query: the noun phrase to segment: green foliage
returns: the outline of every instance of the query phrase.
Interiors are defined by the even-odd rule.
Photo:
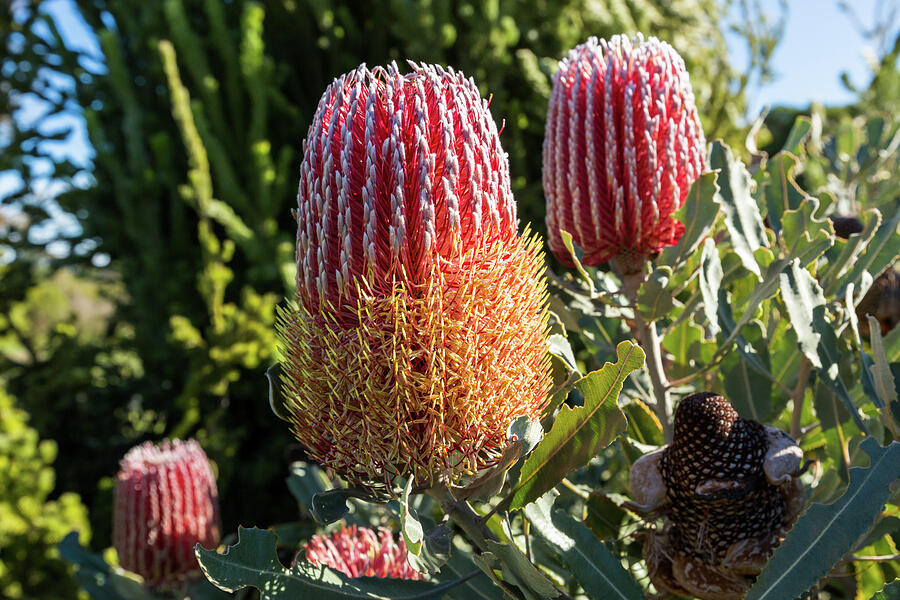
[[[54,500],[48,499],[55,486],[54,462],[57,457],[57,446],[52,440],[39,440],[37,431],[29,426],[27,413],[16,406],[13,399],[0,387],[0,549],[0,595],[9,599],[50,598],[75,598],[77,588],[68,568],[59,559],[56,545],[73,527],[89,538],[90,531],[87,519],[87,511],[76,493],[64,493]]]
[[[891,495],[890,487],[900,478],[900,442],[894,441],[886,448],[881,448],[874,439],[868,438],[861,444],[872,462],[868,468],[855,468],[850,470],[850,483],[844,495],[835,503],[828,505],[815,505],[797,522],[785,541],[776,551],[749,594],[747,600],[761,600],[767,598],[794,598],[812,587],[838,561],[853,548],[856,542],[868,529]]]

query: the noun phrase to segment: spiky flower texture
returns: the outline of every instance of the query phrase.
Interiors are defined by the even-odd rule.
[[[397,542],[390,530],[382,527],[377,530],[353,525],[333,532],[329,535],[314,535],[304,547],[305,558],[315,566],[325,565],[354,578],[363,576],[415,580],[419,580],[423,577],[408,564],[406,546],[402,539]]]
[[[196,441],[171,440],[155,446],[149,442],[132,448],[122,459],[116,481],[113,532],[114,543],[121,566],[142,576],[149,588],[174,587],[187,573],[200,570],[194,554],[195,543],[210,548],[219,542],[220,528],[217,489],[207,456]]]
[[[335,80],[322,97],[304,145],[297,213],[297,295],[293,306],[280,317],[286,407],[297,439],[306,446],[312,458],[355,482],[374,488],[390,486],[397,475],[412,475],[418,482],[453,481],[495,463],[504,447],[506,426],[517,416],[539,417],[548,393],[546,288],[538,239],[532,236],[518,237],[515,205],[509,186],[508,164],[495,124],[473,81],[448,68],[412,64],[413,72],[402,76],[396,66],[358,69]]]
[[[570,232],[575,243],[584,250],[583,264],[596,266],[620,256],[620,262],[632,263],[680,240],[685,227],[671,215],[682,205],[692,183],[705,168],[705,141],[684,61],[671,46],[653,37],[645,40],[640,34],[632,40],[620,34],[599,42],[593,38],[571,50],[554,77],[543,150],[543,183],[547,204],[547,224],[550,249],[563,264],[574,267],[559,230]]]

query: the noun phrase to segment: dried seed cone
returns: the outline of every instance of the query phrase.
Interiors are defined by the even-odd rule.
[[[207,548],[215,546],[221,538],[217,489],[207,456],[196,441],[171,440],[155,446],[149,442],[132,448],[122,459],[116,481],[113,532],[114,543],[121,566],[142,576],[149,588],[163,588],[175,586],[187,573],[200,570],[194,554],[194,546],[198,543]]]
[[[653,37],[645,40],[639,33],[632,41],[621,34],[598,42],[594,37],[570,51],[554,77],[543,149],[543,184],[548,206],[546,219],[550,249],[563,264],[574,267],[559,232],[564,229],[584,251],[583,263],[594,267],[623,254],[629,263],[679,241],[685,227],[671,216],[683,203],[691,185],[705,168],[705,140],[684,62],[671,46]]]
[[[396,476],[412,474],[418,481],[455,480],[496,462],[505,444],[505,430],[511,420],[522,415],[537,419],[546,403],[548,388],[546,289],[538,238],[517,236],[515,206],[509,187],[508,164],[492,117],[473,82],[454,70],[414,64],[412,73],[402,76],[394,66],[369,70],[363,67],[336,80],[324,94],[306,139],[298,198],[297,295],[293,306],[280,317],[286,409],[291,416],[294,434],[315,460],[361,485],[388,487]]]
[[[673,443],[659,453],[646,456],[655,469],[635,464],[632,470],[632,493],[637,497],[654,496],[666,518],[665,528],[648,535],[644,552],[651,578],[658,589],[680,594],[713,599],[741,598],[794,521],[804,502],[804,492],[799,480],[800,450],[787,434],[739,416],[726,398],[715,394],[702,393],[684,397],[676,410]],[[653,491],[648,494],[634,489],[635,481]],[[664,487],[664,499],[657,487],[660,479]]]
[[[304,546],[305,558],[315,566],[325,565],[354,578],[363,577],[393,578],[411,580],[419,580],[423,577],[408,564],[406,547],[403,540],[396,541],[391,531],[385,528],[372,529],[353,525],[333,532],[329,535],[315,535]]]

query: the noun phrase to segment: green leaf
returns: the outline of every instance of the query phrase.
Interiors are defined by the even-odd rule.
[[[65,536],[57,545],[61,559],[76,566],[75,576],[80,585],[90,596],[94,600],[152,600],[155,596],[145,591],[140,583],[116,572],[101,556],[89,552],[81,546],[78,540],[78,532],[74,531]]]
[[[730,235],[732,247],[745,267],[760,278],[762,274],[753,253],[759,248],[768,245],[763,222],[758,206],[750,191],[750,176],[743,164],[732,155],[730,148],[719,141],[714,141],[711,146],[709,158],[711,168],[719,170],[717,182],[720,188],[718,196],[723,210],[725,223]]]
[[[357,498],[366,502],[379,503],[386,499],[373,495],[370,491],[353,488],[336,488],[317,493],[312,497],[311,508],[312,516],[319,522],[326,525],[342,518],[349,510],[347,503],[348,498]]]
[[[755,366],[747,358],[748,352],[740,352],[728,354],[723,360],[721,368],[723,386],[728,397],[739,414],[759,422],[767,422],[772,411],[771,393],[772,383],[770,379],[755,372]],[[767,343],[763,336],[763,331],[759,321],[753,321],[744,328],[744,334],[738,344],[738,348],[744,348],[745,343],[753,349],[755,360],[762,361],[764,368],[768,368],[769,357]]]
[[[793,173],[798,163],[797,157],[787,152],[781,152],[768,160],[763,171],[758,174],[761,181],[759,188],[765,201],[770,226],[777,235],[781,236],[782,226],[782,216],[786,211],[798,208],[807,195],[799,187],[794,180]]]
[[[797,154],[802,150],[802,144],[812,129],[812,122],[810,118],[802,114],[796,118],[782,149],[784,151]]]
[[[285,481],[291,493],[302,507],[307,510],[311,510],[313,497],[317,494],[327,491],[332,485],[322,470],[316,465],[297,461],[290,465],[290,474]]]
[[[253,528],[249,529],[238,527],[238,543],[227,548],[223,555],[196,545],[195,552],[200,565],[207,578],[221,590],[232,593],[251,586],[259,590],[262,600],[275,600],[299,598],[314,598],[318,600],[343,600],[355,598],[405,600],[438,600],[451,588],[462,582],[458,580],[440,584],[421,581],[412,581],[366,577],[352,579],[325,566],[315,567],[306,560],[297,560],[289,570],[280,564],[276,554],[276,535],[269,531]]]
[[[399,501],[400,507],[400,518],[401,532],[407,547],[407,551],[411,554],[416,555],[420,553],[424,536],[424,530],[418,519],[418,516],[414,508],[410,505],[409,498],[413,484],[413,478],[410,476]]]
[[[555,491],[544,495],[541,499],[525,508],[526,517],[541,537],[565,564],[590,598],[612,598],[626,600],[643,600],[644,596],[640,588],[632,576],[624,569],[618,559],[594,535],[589,529],[566,513],[552,508],[556,495]]]
[[[711,229],[719,212],[719,200],[717,196],[718,188],[715,171],[703,174],[695,180],[690,189],[681,208],[674,213],[674,217],[685,226],[685,232],[677,244],[664,249],[654,263],[661,266],[668,266],[675,269],[682,264],[692,255],[699,244]]]
[[[864,229],[860,233],[852,235],[846,240],[835,239],[835,247],[837,251],[837,256],[829,258],[829,264],[822,273],[820,278],[826,297],[832,297],[838,287],[843,283],[841,278],[847,270],[852,268],[874,235],[881,222],[881,213],[875,209],[868,210],[860,217],[864,225]]]
[[[419,551],[415,554],[408,553],[407,560],[412,567],[421,573],[438,573],[450,559],[451,543],[451,537],[450,530],[444,523],[425,532]]]
[[[637,307],[643,317],[648,321],[654,321],[667,314],[674,306],[674,297],[668,289],[672,275],[672,269],[667,266],[656,266],[642,284],[638,292]]]
[[[716,335],[719,330],[717,315],[718,307],[718,292],[721,286],[723,272],[721,263],[715,243],[712,239],[707,238],[703,245],[701,257],[701,267],[699,273],[699,287],[703,301],[702,308],[707,318],[712,335]]]
[[[576,253],[576,248],[574,244],[572,235],[568,232],[564,230],[560,230],[562,242],[569,253],[571,259],[575,265],[577,271],[589,286],[590,295],[593,297],[596,292],[593,279],[583,266],[580,259],[583,254],[579,249]]]
[[[844,403],[860,430],[868,431],[859,411],[840,377],[839,368],[841,355],[833,326],[825,319],[825,297],[818,283],[800,264],[799,259],[794,259],[789,267],[780,274],[780,286],[784,302],[801,350],[816,369],[822,379]]]
[[[872,376],[875,389],[884,406],[889,406],[899,400],[894,379],[884,346],[879,321],[871,315],[867,315],[870,329],[870,341],[873,355],[874,363],[869,369]]]
[[[783,234],[782,239],[785,245],[788,256],[798,258],[802,266],[806,266],[831,247],[834,242],[834,232],[830,220],[823,218],[818,220],[815,215],[819,208],[819,200],[812,197],[805,197],[798,208],[785,211],[782,216]]]
[[[590,492],[585,508],[584,523],[599,540],[614,540],[618,538],[621,525],[627,514],[625,510],[605,494],[598,492]]]
[[[660,446],[665,443],[664,436],[659,419],[649,406],[640,400],[633,398],[621,408],[627,419],[627,435],[642,444]]]
[[[644,363],[644,352],[632,342],[624,341],[617,346],[617,363],[606,363],[601,370],[592,372],[577,382],[576,387],[584,396],[584,406],[573,408],[566,405],[562,406],[550,430],[530,455],[523,465],[518,482],[508,497],[509,509],[521,508],[539,497],[552,488],[571,471],[585,464],[601,449],[605,447],[625,429],[625,419],[616,402],[625,378],[633,371],[642,367]]]
[[[880,591],[873,595],[870,600],[900,600],[900,580],[895,580],[895,581],[887,585]]]
[[[280,363],[276,363],[268,368],[265,374],[269,385],[268,399],[272,412],[280,419],[291,423],[290,413],[285,409],[281,389],[282,367]]]
[[[512,542],[504,543],[493,540],[486,540],[487,547],[500,560],[504,580],[516,585],[528,600],[536,598],[545,599],[559,597],[559,592],[547,578],[538,570],[518,547]]]
[[[843,295],[849,282],[858,285],[865,271],[875,278],[896,260],[900,251],[900,236],[897,231],[900,220],[900,211],[894,217],[883,222],[877,229],[870,242],[866,246],[864,254],[858,259],[849,273],[841,279],[841,286],[838,292],[839,297]]]
[[[576,373],[580,373],[575,357],[568,339],[563,334],[553,333],[548,338],[548,352],[553,356],[559,359],[565,366],[569,374]]]
[[[778,600],[797,597],[814,585],[846,554],[869,528],[892,494],[890,488],[900,476],[900,441],[883,448],[872,437],[862,441],[862,448],[870,457],[870,466],[866,468],[857,467],[850,470],[850,483],[844,495],[831,505],[814,505],[800,518],[781,545],[777,549],[747,596],[747,600]]]

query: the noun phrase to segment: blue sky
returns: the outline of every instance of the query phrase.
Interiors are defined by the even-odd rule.
[[[838,7],[838,0],[789,0],[787,20],[784,36],[773,57],[775,80],[761,87],[751,87],[748,91],[750,110],[747,116],[751,121],[765,105],[785,104],[802,107],[815,100],[827,104],[839,104],[853,101],[853,95],[839,81],[840,74],[845,71],[856,85],[864,88],[871,76],[865,58],[867,52],[871,52],[857,25]],[[46,0],[43,7],[52,14],[68,42],[99,56],[100,52],[96,39],[72,7],[72,0]],[[69,157],[74,162],[88,166],[91,156],[83,121],[76,116],[60,117],[76,127],[69,142],[53,144],[54,155]],[[848,0],[862,25],[870,28],[878,19],[875,9],[879,6],[900,10],[900,0]],[[40,107],[28,102],[15,117],[27,121],[40,115]],[[746,56],[738,44],[731,48],[734,65],[745,65]],[[780,0],[761,0],[763,8],[772,15],[779,14]],[[0,198],[16,182],[0,173]]]

